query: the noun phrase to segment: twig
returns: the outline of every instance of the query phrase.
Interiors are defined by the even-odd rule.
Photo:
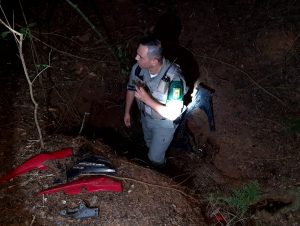
[[[66,2],[80,14],[80,15],[90,26],[99,37],[101,41],[105,42],[104,43],[108,48],[116,59],[119,60],[119,59],[115,52],[111,46],[106,40],[102,34],[97,30],[95,26],[88,18],[79,8],[79,7],[69,0],[66,0]]]
[[[90,114],[89,112],[85,112],[84,115],[80,130],[79,129],[79,134],[80,136],[84,127],[87,116],[91,115]]]
[[[186,197],[188,197],[195,201],[195,202],[199,202],[199,200],[181,190],[177,189],[173,187],[155,184],[150,183],[142,181],[132,178],[126,177],[114,176],[110,175],[106,175],[106,176],[114,179],[118,179],[120,180],[136,182],[143,185],[148,185],[146,186],[161,188],[177,192],[181,194]]]
[[[69,41],[79,46],[80,47],[82,47],[82,45],[78,42],[75,41],[71,38],[64,36],[63,35],[51,32],[42,32],[39,34],[44,35],[50,35],[60,37]]]
[[[183,180],[176,185],[182,185],[183,184],[191,178],[192,178],[192,175],[190,175]],[[182,175],[184,175],[183,173]]]
[[[95,59],[81,57],[67,52],[60,50],[46,43],[33,35],[32,34],[32,38],[33,38],[38,41],[45,45],[46,46],[52,49],[57,52],[61,53],[65,55],[79,59],[84,60],[99,62],[99,60]],[[106,61],[101,61],[104,62],[108,62]]]
[[[35,221],[36,217],[37,216],[33,215],[33,218],[31,222],[30,226],[32,226]]]
[[[18,32],[11,28],[11,26],[7,23],[6,23],[1,19],[0,18],[0,23],[1,23],[8,29],[12,32],[14,36],[16,35],[21,36],[21,33]],[[19,39],[16,40],[19,41]]]
[[[255,81],[250,75],[250,74],[243,70],[237,67],[236,66],[223,61],[219,60],[218,59],[206,56],[197,55],[197,57],[198,57],[215,61],[223,64],[235,69],[243,74],[247,76],[247,77],[250,81],[251,82],[262,90],[269,95],[275,99],[279,102],[284,106],[286,106],[286,104],[279,98],[267,90]]]
[[[34,106],[34,120],[38,131],[40,144],[42,149],[45,147],[44,144],[41,130],[39,125],[38,118],[37,113],[38,115],[38,104],[35,99],[33,92],[33,85],[31,80],[30,79],[27,68],[23,53],[23,45],[24,35],[21,33],[15,30],[10,26],[8,22],[6,23],[2,20],[0,18],[0,23],[2,24],[10,30],[8,31],[11,31],[14,37],[18,48],[19,54],[20,59],[22,64],[25,76],[28,83],[31,100],[33,102]],[[1,6],[0,7],[2,12],[5,16],[5,14]]]
[[[32,81],[32,85],[36,79],[37,78],[46,70],[50,67],[51,67],[50,64],[50,59],[52,58],[50,58],[52,50],[52,48],[49,53],[48,60],[48,65],[39,72]]]
[[[30,44],[31,49],[32,57],[34,65],[40,64],[39,63],[39,58],[34,44],[32,39],[29,34],[29,39],[31,46]],[[29,26],[24,12],[23,7],[21,3],[21,0],[19,0],[19,3],[21,10],[26,26],[29,28]],[[36,69],[36,73],[38,73],[37,67]]]
[[[252,160],[256,161],[280,161],[282,160],[296,158],[293,156],[285,156],[287,157],[273,158],[261,158],[263,159],[255,158]],[[243,162],[253,162],[250,160],[246,161]]]

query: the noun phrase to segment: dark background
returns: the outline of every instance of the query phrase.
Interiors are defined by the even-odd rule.
[[[141,146],[142,138],[137,117],[131,130],[126,129],[123,124],[124,101],[128,74],[133,64],[138,41],[142,36],[155,33],[163,40],[166,56],[180,65],[191,88],[197,79],[215,90],[213,98],[217,131],[213,132],[209,130],[206,116],[200,111],[195,111],[186,124],[189,146],[177,137],[168,154],[169,163],[175,167],[173,174],[169,172],[171,178],[180,174],[189,175],[188,191],[206,198],[214,191],[229,194],[232,190],[257,180],[265,197],[253,206],[254,210],[246,215],[242,225],[252,225],[255,221],[265,225],[297,225],[299,218],[299,59],[300,4],[297,0],[283,1],[228,0],[224,1],[170,1],[124,0],[106,1],[102,0],[74,1],[82,15],[65,1],[22,1],[22,10],[18,1],[1,1],[1,6],[11,26],[18,31],[31,31],[23,42],[23,51],[30,80],[34,78],[46,64],[51,66],[35,80],[33,88],[35,97],[39,105],[38,118],[46,148],[41,150],[33,114],[33,107],[28,90],[28,86],[20,60],[17,46],[11,34],[0,39],[0,150],[1,175],[38,153],[55,149],[63,145],[78,146],[86,142],[93,144],[99,142],[109,146],[113,153],[118,152],[117,159],[127,159],[126,153]],[[34,175],[27,178],[22,178],[13,185],[19,187],[13,192],[7,184],[2,189],[3,218],[0,225],[30,225],[33,215],[37,216],[35,223],[43,225],[58,225],[57,215],[47,207],[49,217],[45,223],[41,209],[34,211],[27,206],[37,206],[38,201],[29,195],[41,189],[44,183],[41,178],[33,179]],[[208,218],[211,205],[204,202],[199,206],[201,213]],[[131,225],[142,220],[128,213],[124,225]],[[157,212],[157,219],[148,225],[172,225],[169,221],[162,221]],[[265,207],[275,203],[283,203],[272,213],[265,211]],[[190,220],[177,221],[178,225],[193,225]],[[59,200],[52,199],[51,204],[59,206]],[[7,32],[6,28],[0,25],[0,33]],[[133,167],[134,176],[141,172]],[[23,186],[27,179],[30,187]],[[222,210],[231,211],[222,205]],[[20,210],[16,219],[16,208]],[[145,214],[150,214],[152,210],[146,210]],[[116,219],[123,214],[117,212]],[[24,193],[27,197],[23,206]],[[210,224],[208,219],[203,225]],[[0,19],[5,21],[2,13]],[[40,181],[32,185],[35,180]]]

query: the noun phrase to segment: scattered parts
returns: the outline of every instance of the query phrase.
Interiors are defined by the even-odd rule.
[[[94,155],[86,158],[80,161],[69,170],[67,171],[67,175],[68,181],[70,181],[81,176],[90,175],[97,175],[101,174],[110,175],[115,175],[116,171],[110,162],[102,157]]]
[[[47,165],[46,167],[43,163],[48,160],[61,159],[67,157],[74,155],[73,154],[72,148],[67,148],[61,150],[47,153],[43,153],[39,154],[28,160],[7,174],[1,177],[0,180],[0,184],[1,184],[13,178],[25,173],[34,169],[43,170],[47,170]]]
[[[79,206],[79,207],[74,208],[72,209],[68,209],[62,210],[58,213],[62,216],[69,217],[76,219],[82,219],[92,217],[97,217],[99,214],[99,209],[97,208],[88,208],[84,202],[81,202]]]
[[[69,195],[73,195],[81,193],[82,189],[85,188],[86,192],[90,193],[95,192],[102,191],[121,192],[122,190],[122,185],[120,181],[117,181],[107,177],[95,177],[79,179],[62,185],[59,185],[55,187],[43,190],[38,193],[38,195],[55,193],[57,192],[64,191],[64,193]]]
[[[214,113],[213,108],[213,101],[212,101],[214,90],[202,83],[200,83],[196,89],[197,90],[195,96],[194,95],[190,108],[191,106],[191,111],[192,111],[197,108],[197,107],[205,112],[208,118],[209,126],[211,131],[215,131],[216,130],[215,125]]]
[[[207,116],[207,117],[209,124],[210,131],[214,131],[216,130],[214,114],[213,107],[213,100],[212,102],[213,94],[216,91],[202,83],[200,83],[196,89],[196,93],[193,97],[192,102],[188,105],[186,109],[182,114],[182,115],[175,120],[174,123],[178,124],[179,123],[184,124],[186,120],[191,114],[194,110],[198,108],[203,111]]]

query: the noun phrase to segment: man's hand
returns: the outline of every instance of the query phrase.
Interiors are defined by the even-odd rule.
[[[143,87],[137,87],[136,85],[136,90],[134,94],[137,99],[143,102],[154,110],[162,116],[170,120],[175,120],[181,113],[181,112],[183,105],[182,101],[176,101],[178,100],[168,102],[166,105],[164,105],[158,102],[153,99],[152,98]]]
[[[136,92],[128,90],[126,94],[126,102],[125,107],[124,122],[126,126],[126,127],[130,127],[131,125],[131,114],[130,116],[131,108],[132,104],[134,100],[134,93]]]
[[[149,101],[153,100],[152,99],[151,97],[147,92],[142,86],[136,86],[135,97],[139,100],[145,103],[145,104],[149,104]]]
[[[131,118],[130,114],[126,114],[125,112],[124,118],[124,122],[126,127],[130,127],[131,125]]]

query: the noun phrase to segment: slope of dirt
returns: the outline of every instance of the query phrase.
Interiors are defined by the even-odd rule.
[[[31,80],[35,76],[39,67],[50,62],[51,67],[35,81],[34,92],[39,104],[39,120],[46,146],[45,150],[40,150],[33,118],[33,108],[29,98],[26,82],[16,57],[13,39],[1,40],[1,83],[0,176],[39,153],[52,151],[71,146],[76,153],[82,145],[88,145],[92,151],[109,159],[117,169],[117,176],[123,185],[123,193],[83,193],[79,195],[67,195],[60,193],[43,196],[35,195],[39,190],[65,182],[65,169],[74,163],[74,158],[50,162],[48,171],[32,171],[0,186],[1,196],[1,225],[221,225],[225,222],[232,225],[299,225],[300,220],[299,205],[300,201],[299,190],[300,173],[299,164],[299,35],[300,25],[297,19],[300,6],[296,1],[276,1],[268,2],[246,1],[167,1],[119,0],[109,1],[75,1],[77,5],[95,26],[96,31],[65,1],[50,1],[44,4],[34,0],[23,7],[31,28],[35,51],[25,39],[24,50]],[[186,75],[200,75],[199,80],[215,90],[213,99],[216,127],[215,133],[209,130],[206,116],[201,110],[195,110],[187,122],[188,137],[176,137],[168,153],[168,168],[163,174],[129,160],[132,150],[141,148],[142,137],[137,118],[131,131],[125,128],[122,121],[128,71],[134,61],[136,45],[141,36],[155,31],[155,24],[166,11],[174,11],[180,20],[182,28],[178,41],[166,42],[168,58],[177,59]],[[234,207],[208,198],[213,194],[218,194],[222,197],[231,195],[232,191],[255,181],[260,185],[260,199],[250,205],[246,214],[241,216]],[[66,219],[58,215],[59,210],[77,207],[84,200],[89,206],[100,208],[99,217],[82,220]],[[16,17],[18,30],[24,23],[16,3]],[[4,9],[9,10],[9,4],[4,2]],[[167,27],[170,32],[177,22]],[[32,52],[39,57],[32,58]]]
[[[44,164],[48,167],[48,171],[32,171],[13,180],[2,186],[1,191],[1,197],[3,201],[9,198],[9,203],[3,203],[1,224],[8,225],[94,225],[194,225],[198,222],[205,221],[197,204],[197,200],[185,192],[183,188],[173,182],[168,178],[150,169],[139,166],[115,155],[108,147],[99,142],[90,142],[87,140],[79,137],[75,139],[68,137],[58,136],[60,137],[51,137],[47,145],[48,152],[59,150],[63,147],[72,146],[75,155],[82,145],[87,146],[92,152],[105,158],[111,162],[116,169],[117,173],[115,177],[122,183],[123,188],[123,192],[119,193],[109,192],[103,192],[89,193],[83,189],[80,195],[67,195],[62,192],[46,195],[38,195],[37,193],[42,190],[66,182],[66,169],[74,164],[76,157],[72,157],[59,160],[48,161]],[[91,207],[98,207],[100,216],[84,220],[77,220],[60,216],[59,211],[66,209],[72,209],[78,207],[80,202],[84,202]],[[20,149],[15,151],[23,152],[23,159],[19,158],[18,164],[31,157],[38,151],[34,145],[29,145]],[[18,218],[12,217],[12,212],[19,208]],[[55,139],[55,143],[51,142]]]

